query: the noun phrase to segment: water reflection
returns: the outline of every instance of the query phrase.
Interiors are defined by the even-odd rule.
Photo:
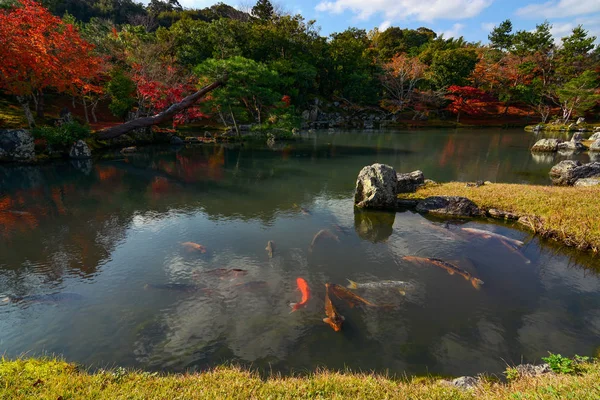
[[[416,133],[323,134],[309,141],[270,148],[263,146],[200,146],[180,149],[158,148],[88,165],[0,166],[0,297],[72,293],[82,296],[82,301],[24,305],[18,303],[0,304],[0,351],[13,356],[25,351],[62,353],[69,359],[95,365],[115,364],[161,370],[200,369],[231,360],[266,370],[300,371],[318,366],[415,373],[461,374],[502,370],[506,362],[536,361],[549,350],[570,354],[589,354],[597,347],[600,330],[600,280],[593,268],[598,266],[596,259],[531,239],[527,233],[484,221],[448,221],[429,219],[413,213],[356,212],[352,206],[352,191],[359,168],[377,161],[392,164],[400,171],[422,169],[429,178],[442,181],[455,179],[547,182],[547,167],[527,151],[534,138],[521,132],[423,131]],[[325,282],[346,284],[348,279],[359,282],[399,280],[414,284],[411,291],[381,289],[358,294],[387,308],[339,307],[347,322],[338,334],[322,322]],[[418,265],[402,259],[407,255],[445,259],[486,282],[480,290],[442,269]],[[461,227],[484,229],[527,242],[520,257],[498,241],[465,235]],[[296,277],[306,278],[313,295],[306,308],[290,314],[289,303],[297,301]],[[187,251],[184,242],[199,243],[206,251]],[[238,274],[221,275],[210,272],[218,269],[246,271]],[[271,259],[264,248],[271,239],[277,246]],[[319,231],[331,232],[327,237],[310,246]]]

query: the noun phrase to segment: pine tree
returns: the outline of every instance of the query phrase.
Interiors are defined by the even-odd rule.
[[[272,4],[269,0],[258,0],[256,4],[252,9],[252,15],[258,18],[263,21],[267,21],[272,19],[274,14],[274,8]]]

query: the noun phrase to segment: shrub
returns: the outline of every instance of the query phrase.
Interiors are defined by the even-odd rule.
[[[32,132],[34,138],[47,140],[46,141],[49,146],[61,147],[67,146],[78,140],[89,137],[91,130],[89,126],[81,124],[75,121],[73,121],[55,127],[49,126],[35,127]]]

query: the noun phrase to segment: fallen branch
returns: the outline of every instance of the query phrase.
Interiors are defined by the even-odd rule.
[[[127,133],[136,129],[148,127],[153,125],[157,125],[171,118],[178,113],[192,106],[207,94],[217,88],[223,85],[226,80],[220,80],[204,87],[198,91],[184,98],[181,102],[175,103],[170,106],[165,110],[152,116],[137,118],[119,125],[111,127],[101,130],[96,133],[96,137],[101,140],[112,139]]]

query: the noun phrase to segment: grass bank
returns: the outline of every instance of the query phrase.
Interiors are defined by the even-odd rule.
[[[600,196],[600,187],[559,187],[513,184],[490,184],[479,187],[466,187],[465,183],[452,182],[443,184],[430,184],[418,189],[416,193],[400,196],[404,198],[423,198],[431,196],[462,196],[470,199],[481,208],[488,210],[493,208],[514,213],[522,217],[519,221],[541,236],[556,240],[566,245],[584,250],[590,250],[595,253],[600,252],[600,215],[598,207]]]
[[[27,359],[14,361],[0,360],[0,398],[5,399],[173,399],[220,399],[224,398],[283,399],[348,398],[371,399],[546,399],[570,398],[575,399],[600,399],[600,365],[596,363],[583,364],[578,375],[547,374],[534,378],[523,377],[517,378],[506,384],[486,380],[473,390],[463,390],[429,379],[420,378],[393,380],[380,375],[368,374],[322,372],[300,377],[271,377],[263,380],[256,374],[233,367],[223,367],[199,374],[180,374],[162,375],[122,370],[104,371],[92,374],[78,369],[75,365],[54,359]]]

